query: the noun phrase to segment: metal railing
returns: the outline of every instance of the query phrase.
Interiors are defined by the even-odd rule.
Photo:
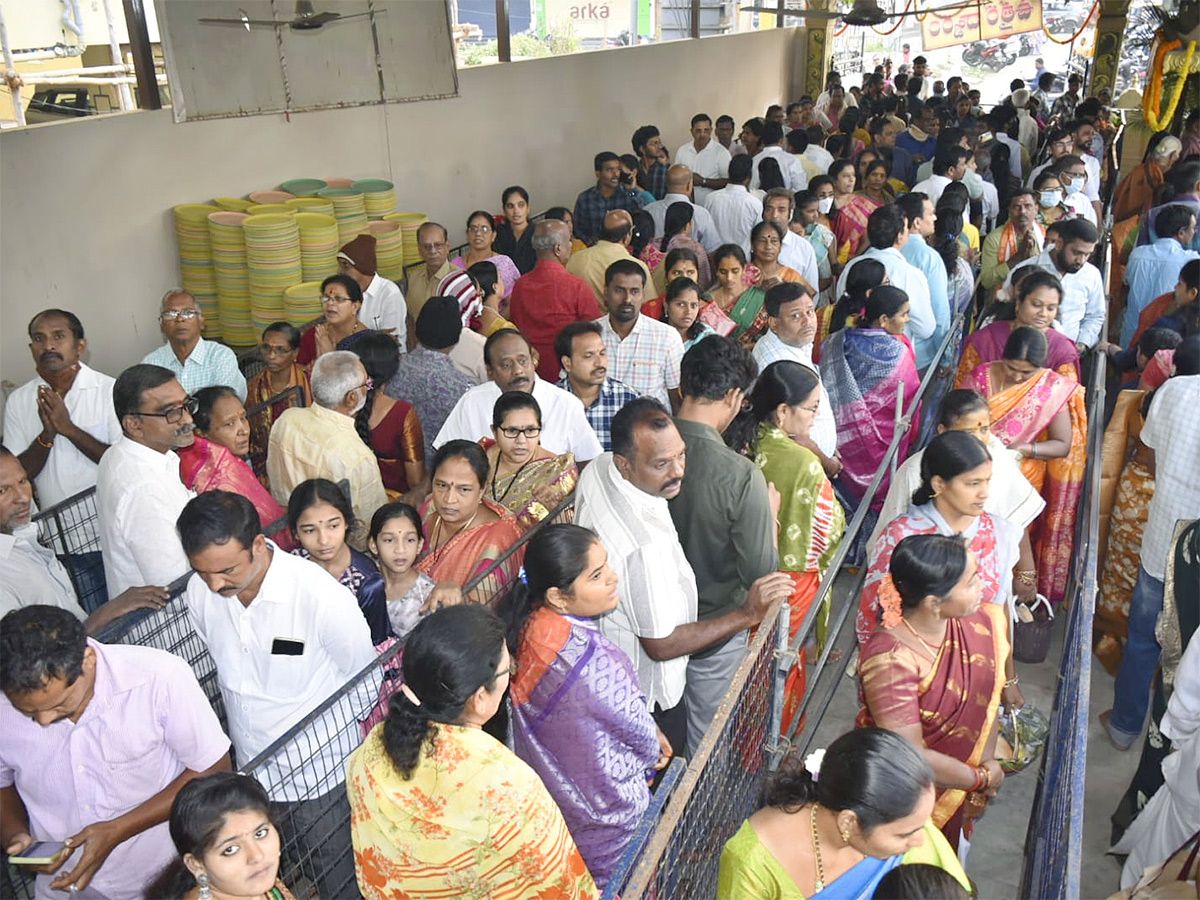
[[[95,498],[96,488],[91,487],[60,502],[34,516],[31,521],[38,526],[38,541],[53,551],[67,571],[81,606],[90,613],[107,601],[108,595],[99,538],[99,521]]]

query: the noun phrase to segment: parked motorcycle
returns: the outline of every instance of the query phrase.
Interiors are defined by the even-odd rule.
[[[1017,61],[1018,55],[1008,44],[1008,40],[992,39],[991,40],[975,42],[967,46],[962,53],[962,59],[965,64],[972,67],[988,69],[994,72],[999,72]]]

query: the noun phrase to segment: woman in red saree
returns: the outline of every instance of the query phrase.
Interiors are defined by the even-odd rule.
[[[178,449],[181,479],[188,488],[200,493],[216,490],[228,491],[247,497],[255,506],[266,534],[282,549],[289,551],[296,545],[286,519],[286,512],[261,484],[246,460],[250,446],[250,429],[244,405],[231,387],[213,386],[196,391],[197,410],[194,416],[195,440],[190,446]],[[272,524],[279,524],[279,529],[271,530]]]
[[[1044,498],[1047,506],[1033,526],[1032,542],[1037,570],[1038,591],[1054,604],[1064,600],[1072,550],[1074,526],[1084,473],[1087,423],[1083,386],[1045,367],[1047,355],[1046,337],[1032,327],[1018,327],[1012,331],[1001,360],[976,367],[967,385],[987,398],[992,415],[992,431],[1008,448],[1022,454],[1020,469]]]
[[[427,602],[432,607],[453,602],[441,589],[448,582],[463,589],[470,580],[483,574],[518,541],[522,532],[515,515],[483,496],[490,468],[486,452],[476,443],[464,439],[445,442],[436,452],[432,464],[432,494],[420,508],[424,543],[416,567],[439,583]],[[522,563],[523,549],[508,557],[474,588],[463,592],[467,603],[489,603],[504,593],[504,589],[516,578]]]
[[[974,556],[961,539],[935,535],[914,535],[901,540],[891,558],[885,591],[896,596],[903,615],[897,624],[877,630],[863,648],[859,665],[861,710],[857,721],[858,727],[880,727],[896,732],[920,748],[933,770],[938,793],[931,819],[956,849],[961,838],[970,839],[974,823],[1004,782],[1004,773],[995,757],[998,712],[1005,683],[1003,661],[1008,657],[1007,621],[1002,605],[981,602],[983,590]]]
[[[844,266],[848,260],[858,254],[865,237],[869,218],[872,212],[893,200],[887,189],[888,169],[881,159],[877,159],[867,165],[860,190],[841,206],[833,223],[833,229],[836,241],[838,263]],[[850,170],[843,170],[843,175]]]

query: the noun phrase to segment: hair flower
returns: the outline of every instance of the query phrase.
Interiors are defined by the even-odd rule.
[[[879,585],[877,595],[882,616],[882,623],[885,628],[893,628],[900,624],[902,617],[902,601],[898,590],[890,574],[884,577]]]
[[[826,749],[822,748],[814,751],[807,755],[804,760],[804,766],[814,782],[819,781],[819,775]]]

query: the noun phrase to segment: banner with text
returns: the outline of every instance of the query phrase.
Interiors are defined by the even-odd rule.
[[[928,10],[921,23],[923,47],[926,51],[983,40],[1002,39],[1018,34],[1040,29],[1042,24],[1042,0],[1000,0],[1000,2],[985,2],[976,7],[961,8],[942,13],[935,9]]]

